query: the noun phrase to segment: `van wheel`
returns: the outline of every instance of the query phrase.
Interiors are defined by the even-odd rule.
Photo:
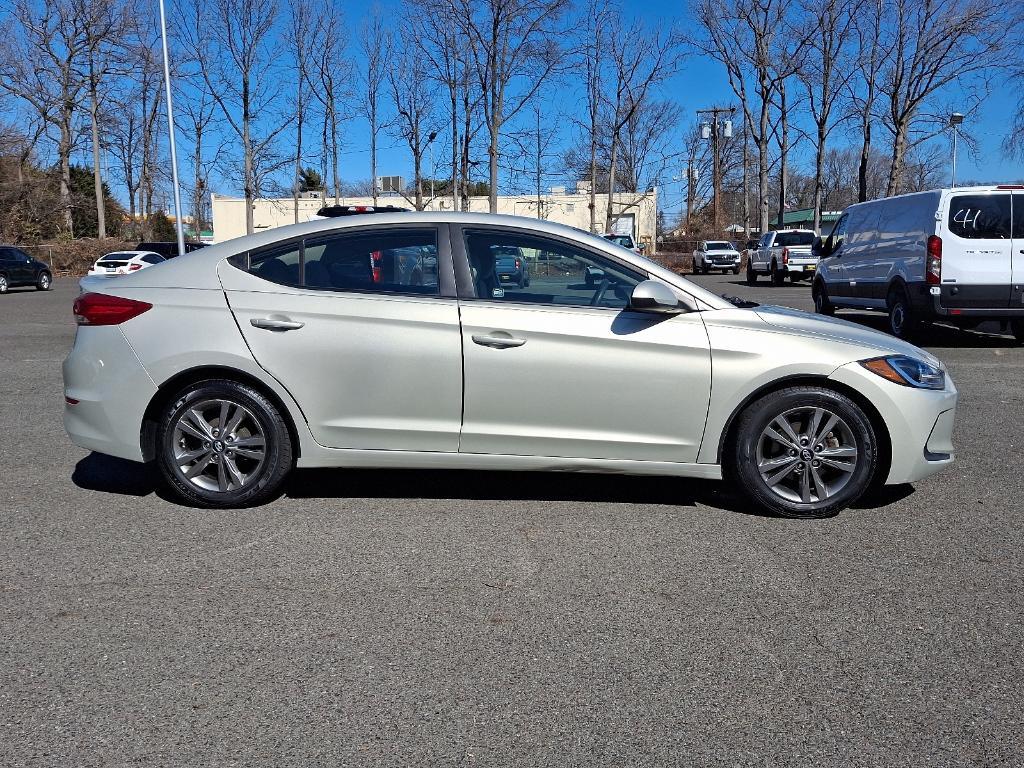
[[[746,283],[749,285],[755,285],[757,281],[757,273],[753,268],[752,264],[749,260],[746,267]]]
[[[1011,322],[1011,329],[1015,338],[1018,343],[1024,344],[1024,320],[1015,320]]]
[[[812,293],[816,313],[827,316],[833,316],[835,312],[835,307],[831,302],[828,295],[827,288],[819,281],[813,284]]]
[[[778,267],[777,262],[773,261],[771,267],[771,284],[776,287],[779,287],[783,285],[785,276],[784,272],[780,271]]]
[[[890,289],[887,300],[889,327],[890,333],[900,339],[907,340],[914,338],[919,332],[921,325],[913,310],[905,288],[898,285]]]

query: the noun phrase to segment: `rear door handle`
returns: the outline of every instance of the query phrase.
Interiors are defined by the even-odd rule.
[[[473,342],[479,345],[499,349],[518,347],[522,346],[526,343],[526,339],[512,337],[510,334],[500,331],[496,331],[489,334],[472,335]]]
[[[282,316],[272,316],[265,318],[253,318],[249,321],[253,327],[276,331],[285,331],[301,329],[304,325],[304,322],[294,321]]]

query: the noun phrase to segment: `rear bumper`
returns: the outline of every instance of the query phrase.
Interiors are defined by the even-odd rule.
[[[937,317],[960,317],[1024,319],[1024,306],[1009,306],[1009,293],[1006,286],[992,287],[990,299],[986,300],[984,291],[972,291],[972,302],[982,306],[960,306],[952,307],[947,305],[950,296],[947,286],[933,286],[928,291],[928,309]]]
[[[118,326],[79,328],[73,348],[62,364],[65,397],[64,426],[73,443],[83,448],[134,461],[143,461],[140,434],[144,413],[157,388]]]

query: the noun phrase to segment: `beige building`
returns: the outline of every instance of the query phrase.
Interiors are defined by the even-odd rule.
[[[616,193],[613,204],[617,217],[613,232],[631,234],[640,243],[651,244],[655,236],[657,212],[657,189],[642,194]],[[589,196],[582,182],[574,194],[557,187],[540,199],[541,218],[589,231]],[[245,235],[245,200],[241,198],[212,194],[212,214],[215,243]],[[254,224],[256,232],[295,223],[294,201],[290,198],[258,199],[254,202]],[[538,218],[538,201],[536,195],[498,196],[498,213]],[[299,198],[298,222],[310,221],[324,204],[333,204],[333,198],[321,199]],[[603,231],[608,196],[599,194],[596,203],[596,218],[599,230]],[[452,197],[434,199],[427,205],[427,210],[451,211],[453,204]],[[379,204],[413,208],[402,197],[392,195],[379,197]],[[488,212],[488,197],[472,197],[469,208],[474,212]],[[346,205],[372,205],[372,198],[344,197],[339,201]]]

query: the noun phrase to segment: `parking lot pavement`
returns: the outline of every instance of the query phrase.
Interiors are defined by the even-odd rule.
[[[824,521],[787,521],[758,516],[717,484],[645,478],[487,473],[297,472],[283,499],[263,508],[223,513],[182,508],[162,499],[147,468],[90,455],[70,445],[61,428],[60,362],[72,341],[73,281],[59,280],[52,292],[14,291],[0,298],[0,750],[0,765],[529,765],[792,765],[891,766],[1018,765],[1024,753],[1021,558],[1024,479],[1024,350],[998,334],[937,331],[929,347],[947,363],[962,394],[956,437],[959,461],[945,473]],[[733,275],[694,278],[714,290],[809,309],[807,285],[748,288]]]

